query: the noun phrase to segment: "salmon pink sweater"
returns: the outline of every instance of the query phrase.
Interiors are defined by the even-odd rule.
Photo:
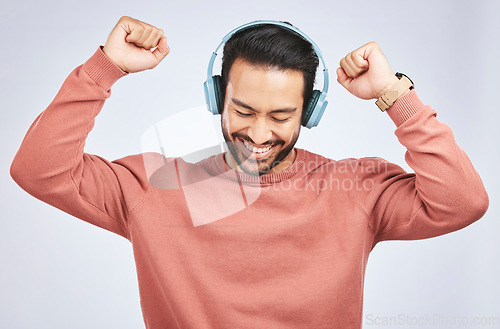
[[[124,73],[98,49],[88,61],[70,74],[52,103],[32,124],[12,164],[11,175],[20,186],[34,196],[74,216],[122,236],[132,243],[139,283],[141,305],[146,327],[150,329],[181,328],[249,328],[343,328],[361,328],[364,275],[369,253],[379,241],[394,239],[421,239],[437,236],[465,227],[480,218],[488,207],[488,198],[480,178],[465,153],[456,143],[450,128],[436,119],[436,112],[422,103],[413,91],[400,98],[387,112],[397,126],[395,135],[407,149],[406,160],[415,173],[407,173],[398,166],[377,158],[348,159],[337,162],[298,148],[295,163],[284,171],[259,177],[235,172],[226,167],[223,155],[214,156],[195,164],[150,153],[126,157],[112,162],[84,152],[85,140],[113,85]]]

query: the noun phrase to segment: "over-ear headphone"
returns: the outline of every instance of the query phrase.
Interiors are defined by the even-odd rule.
[[[277,25],[290,30],[301,36],[313,45],[315,51],[323,66],[323,70],[324,78],[322,91],[316,90],[313,91],[311,99],[307,102],[307,106],[304,107],[304,112],[302,121],[302,125],[308,128],[317,126],[325,110],[328,103],[326,99],[329,83],[329,79],[328,70],[322,57],[321,52],[316,44],[306,35],[298,29],[293,26],[283,22],[268,20],[260,20],[251,22],[238,27],[227,34],[222,40],[213,53],[208,64],[207,79],[204,85],[205,97],[208,110],[214,114],[221,114],[223,109],[223,97],[221,76],[217,75],[213,76],[213,67],[219,48],[237,32],[253,26],[268,24]]]

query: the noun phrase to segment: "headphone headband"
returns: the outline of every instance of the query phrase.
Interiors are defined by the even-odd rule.
[[[247,23],[236,28],[229,32],[222,40],[213,52],[208,65],[207,74],[207,80],[205,83],[205,92],[207,105],[210,111],[215,114],[219,114],[219,110],[215,111],[214,109],[218,109],[216,99],[212,95],[209,90],[213,90],[213,69],[218,50],[227,41],[236,33],[242,30],[255,26],[268,24],[275,25],[285,28],[294,32],[302,37],[312,45],[314,50],[323,66],[323,73],[324,77],[323,82],[323,88],[321,92],[313,93],[313,97],[315,97],[313,108],[309,111],[307,121],[303,124],[308,128],[316,126],[321,118],[327,104],[326,97],[329,86],[329,74],[320,50],[313,40],[312,40],[305,34],[294,26],[280,21],[266,20],[259,20]]]

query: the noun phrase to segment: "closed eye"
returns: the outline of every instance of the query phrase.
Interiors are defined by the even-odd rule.
[[[272,119],[276,122],[279,123],[284,123],[290,120],[290,117],[283,119],[281,119],[273,117]]]
[[[235,109],[236,114],[242,117],[247,117],[253,115],[250,113],[245,113]]]

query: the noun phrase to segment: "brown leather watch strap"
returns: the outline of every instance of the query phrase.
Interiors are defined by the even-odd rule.
[[[396,75],[400,80],[392,86],[390,90],[380,97],[375,103],[379,107],[381,111],[385,111],[396,102],[396,100],[404,94],[409,90],[413,89],[413,83],[406,75],[397,73]]]

